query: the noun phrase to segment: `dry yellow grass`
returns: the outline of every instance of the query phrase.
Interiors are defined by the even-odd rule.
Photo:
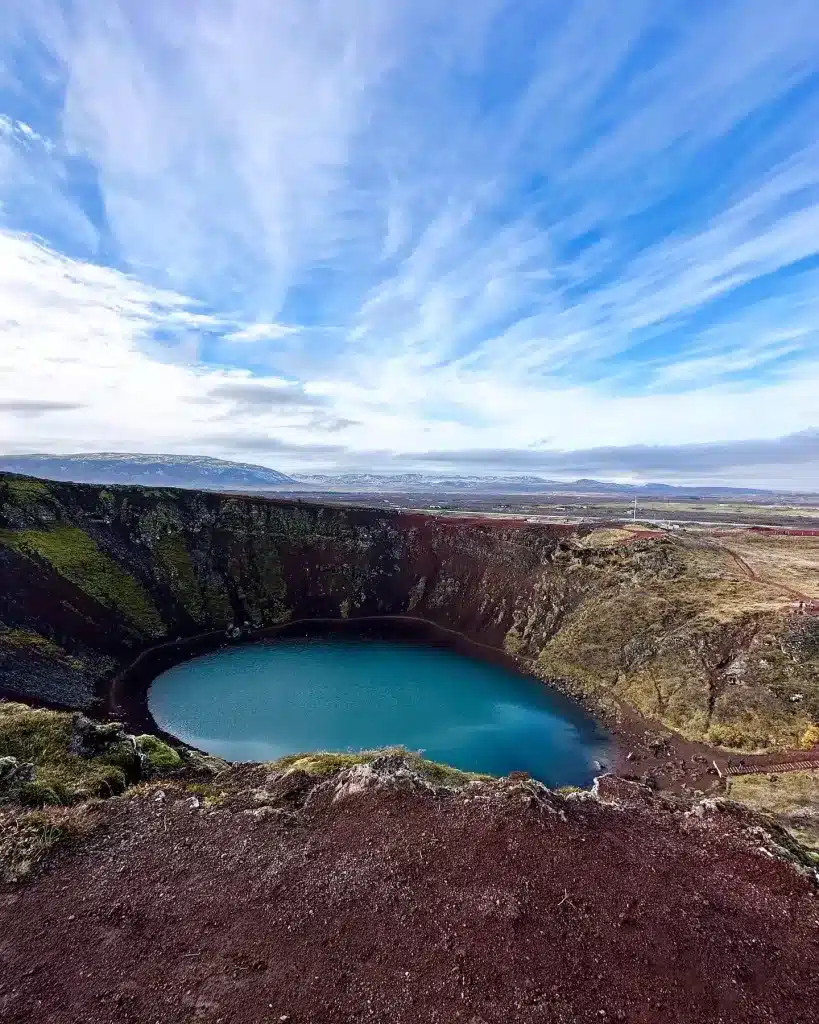
[[[564,679],[570,688],[609,704],[613,697],[687,737],[734,749],[755,750],[795,748],[819,714],[819,650],[810,620],[789,615],[792,598],[768,582],[752,578],[731,553],[708,535],[586,551],[571,577],[582,598],[564,618],[557,633],[538,647],[536,665],[542,677]]]
[[[726,546],[742,558],[758,578],[773,588],[782,587],[800,592],[811,598],[819,599],[819,537],[807,537],[761,534],[755,534],[745,531],[735,531],[726,536],[724,540]]]
[[[594,549],[610,547],[633,542],[634,538],[635,528],[630,528],[626,526],[620,527],[607,527],[594,530],[576,543],[582,549]]]
[[[739,776],[728,779],[728,794],[730,798],[759,811],[777,816],[805,845],[819,853],[819,770],[776,774]]]

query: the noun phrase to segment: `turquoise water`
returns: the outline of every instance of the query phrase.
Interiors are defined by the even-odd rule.
[[[586,713],[540,682],[444,648],[390,641],[332,637],[292,639],[227,648],[179,664],[157,677],[149,692],[149,708],[160,727],[196,747],[231,760],[268,760],[297,751],[326,750],[345,751],[399,744],[460,768],[500,775],[522,769],[550,785],[587,784],[595,773],[593,760],[606,758],[606,739]]]

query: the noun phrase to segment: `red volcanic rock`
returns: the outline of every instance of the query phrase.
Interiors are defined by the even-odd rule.
[[[529,779],[470,783],[455,793],[429,784],[393,759],[316,780],[293,772],[293,785],[264,766],[238,766],[217,779],[226,796],[219,807],[166,783],[161,800],[151,792],[111,800],[98,810],[102,822],[92,836],[63,851],[41,875],[0,893],[0,1018],[9,1024],[99,1022],[289,1022],[302,1024],[461,1022],[468,1024],[568,1022],[815,1024],[819,1017],[819,901],[811,875],[788,861],[782,832],[732,805],[713,800],[686,807],[609,776],[599,780],[595,794],[555,795]]]

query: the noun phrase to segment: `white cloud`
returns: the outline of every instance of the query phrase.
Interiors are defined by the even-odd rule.
[[[627,0],[604,12],[593,0],[460,3],[290,0],[259,6],[232,0],[202,0],[195,12],[156,0],[142,4],[21,2],[10,4],[8,48],[37,36],[50,64],[39,80],[52,109],[51,131],[34,116],[0,116],[0,202],[6,230],[0,241],[0,356],[8,394],[52,404],[34,417],[0,411],[3,432],[14,446],[188,449],[215,435],[213,418],[230,417],[237,437],[278,438],[281,457],[298,444],[398,451],[525,448],[546,435],[559,448],[775,437],[816,426],[819,226],[819,92],[811,91],[819,29],[812,3],[794,0],[786,17],[764,0],[729,0],[690,17],[687,4]],[[214,389],[250,369],[260,387],[288,385],[323,398],[321,417],[300,408],[213,402]],[[41,226],[21,222],[34,208],[45,211]],[[65,390],[81,409],[60,409]]]
[[[225,335],[225,340],[240,343],[255,343],[275,340],[297,334],[301,328],[293,325],[270,323],[256,323]]]

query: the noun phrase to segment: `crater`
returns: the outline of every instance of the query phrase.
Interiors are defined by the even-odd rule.
[[[550,786],[587,785],[609,756],[609,741],[599,726],[583,709],[537,679],[522,674],[499,658],[489,659],[452,642],[451,638],[427,632],[422,641],[409,635],[405,624],[384,622],[345,628],[316,626],[264,641],[227,647],[177,663],[156,676],[148,692],[148,709],[162,730],[199,749],[235,761],[265,761],[301,751],[354,751],[394,745],[421,752],[425,757],[469,771],[498,775],[521,770]]]

